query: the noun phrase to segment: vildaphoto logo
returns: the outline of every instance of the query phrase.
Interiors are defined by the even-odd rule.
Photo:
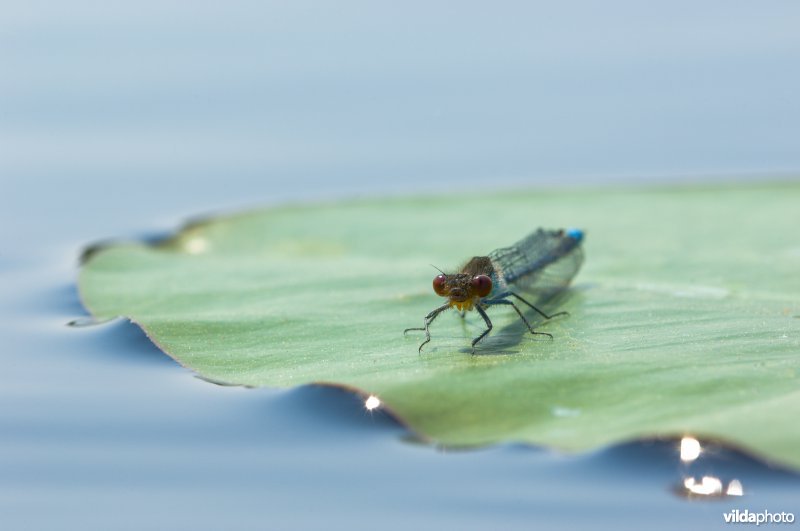
[[[722,513],[725,523],[742,523],[759,525],[764,524],[790,524],[794,523],[795,518],[793,513],[789,512],[777,512],[773,513],[768,511],[752,512],[746,509],[744,510],[735,509],[726,513]]]

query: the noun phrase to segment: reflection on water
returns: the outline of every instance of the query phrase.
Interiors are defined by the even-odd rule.
[[[375,395],[370,395],[365,401],[365,408],[370,411],[371,411],[381,406],[381,402]]]
[[[688,493],[706,496],[718,496],[722,495],[722,483],[718,478],[710,476],[703,476],[699,482],[693,477],[686,478],[683,483]]]
[[[683,482],[683,489],[678,489],[678,493],[688,498],[718,498],[726,496],[731,496],[736,497],[744,495],[742,484],[738,479],[733,479],[728,482],[727,488],[723,490],[723,482],[720,478],[711,476],[703,476],[699,481],[694,477],[685,478]]]
[[[729,483],[726,492],[727,496],[742,496],[744,492],[743,487],[740,481],[736,479],[732,479]]]
[[[725,496],[743,496],[744,492],[741,481],[737,479],[731,479],[728,483],[727,488],[724,488],[723,481],[718,477],[708,475],[704,475],[699,480],[693,476],[683,478],[682,486],[677,487],[676,490],[679,495],[689,498],[717,498]],[[687,436],[682,438],[680,444],[680,460],[685,464],[689,464],[695,461],[700,457],[703,450],[700,442],[696,438]]]
[[[680,452],[680,459],[685,462],[690,462],[696,460],[700,455],[702,449],[698,440],[692,437],[685,437],[681,439]]]

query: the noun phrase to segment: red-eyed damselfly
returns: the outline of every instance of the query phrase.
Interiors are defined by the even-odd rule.
[[[520,302],[531,308],[547,320],[567,313],[563,312],[548,315],[524,298],[521,293],[547,297],[565,288],[576,274],[583,261],[582,241],[584,237],[583,231],[577,229],[561,230],[546,230],[540,228],[512,246],[497,249],[485,256],[476,256],[467,261],[457,273],[448,274],[443,272],[433,279],[433,289],[438,296],[446,297],[448,301],[425,316],[423,327],[406,329],[404,333],[411,331],[424,331],[426,338],[419,347],[420,354],[424,345],[431,341],[430,324],[443,312],[454,307],[463,314],[474,309],[480,314],[488,328],[471,341],[474,354],[476,345],[489,334],[494,326],[485,311],[492,306],[509,306],[513,308],[532,334],[553,337],[548,332],[536,332],[515,302]]]

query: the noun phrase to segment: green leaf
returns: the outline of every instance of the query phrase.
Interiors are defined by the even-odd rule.
[[[783,464],[800,467],[800,362],[800,185],[755,186],[621,190],[564,190],[359,201],[255,211],[194,224],[160,245],[118,244],[101,249],[90,257],[80,273],[80,291],[87,307],[98,318],[126,316],[137,322],[166,353],[209,379],[236,384],[283,387],[321,382],[351,387],[376,396],[417,432],[446,445],[476,445],[505,441],[523,441],[576,451],[639,437],[688,434],[725,440]],[[499,307],[490,311],[496,327],[476,355],[470,355],[469,342],[485,327],[477,315],[463,322],[454,311],[441,316],[431,328],[433,339],[419,356],[420,333],[401,334],[404,328],[422,325],[423,316],[442,302],[430,289],[435,266],[452,270],[467,258],[513,243],[539,226],[585,228],[586,262],[573,287],[546,308],[570,311],[570,316],[535,325],[554,335],[553,341],[527,335],[513,312]]]

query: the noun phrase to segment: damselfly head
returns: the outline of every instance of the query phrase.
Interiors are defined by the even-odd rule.
[[[437,275],[434,279],[432,285],[436,294],[440,296],[449,298],[451,305],[455,306],[459,309],[472,309],[474,302],[478,299],[488,296],[492,289],[492,281],[490,277],[482,274],[474,276],[462,273],[448,275],[444,274]]]

